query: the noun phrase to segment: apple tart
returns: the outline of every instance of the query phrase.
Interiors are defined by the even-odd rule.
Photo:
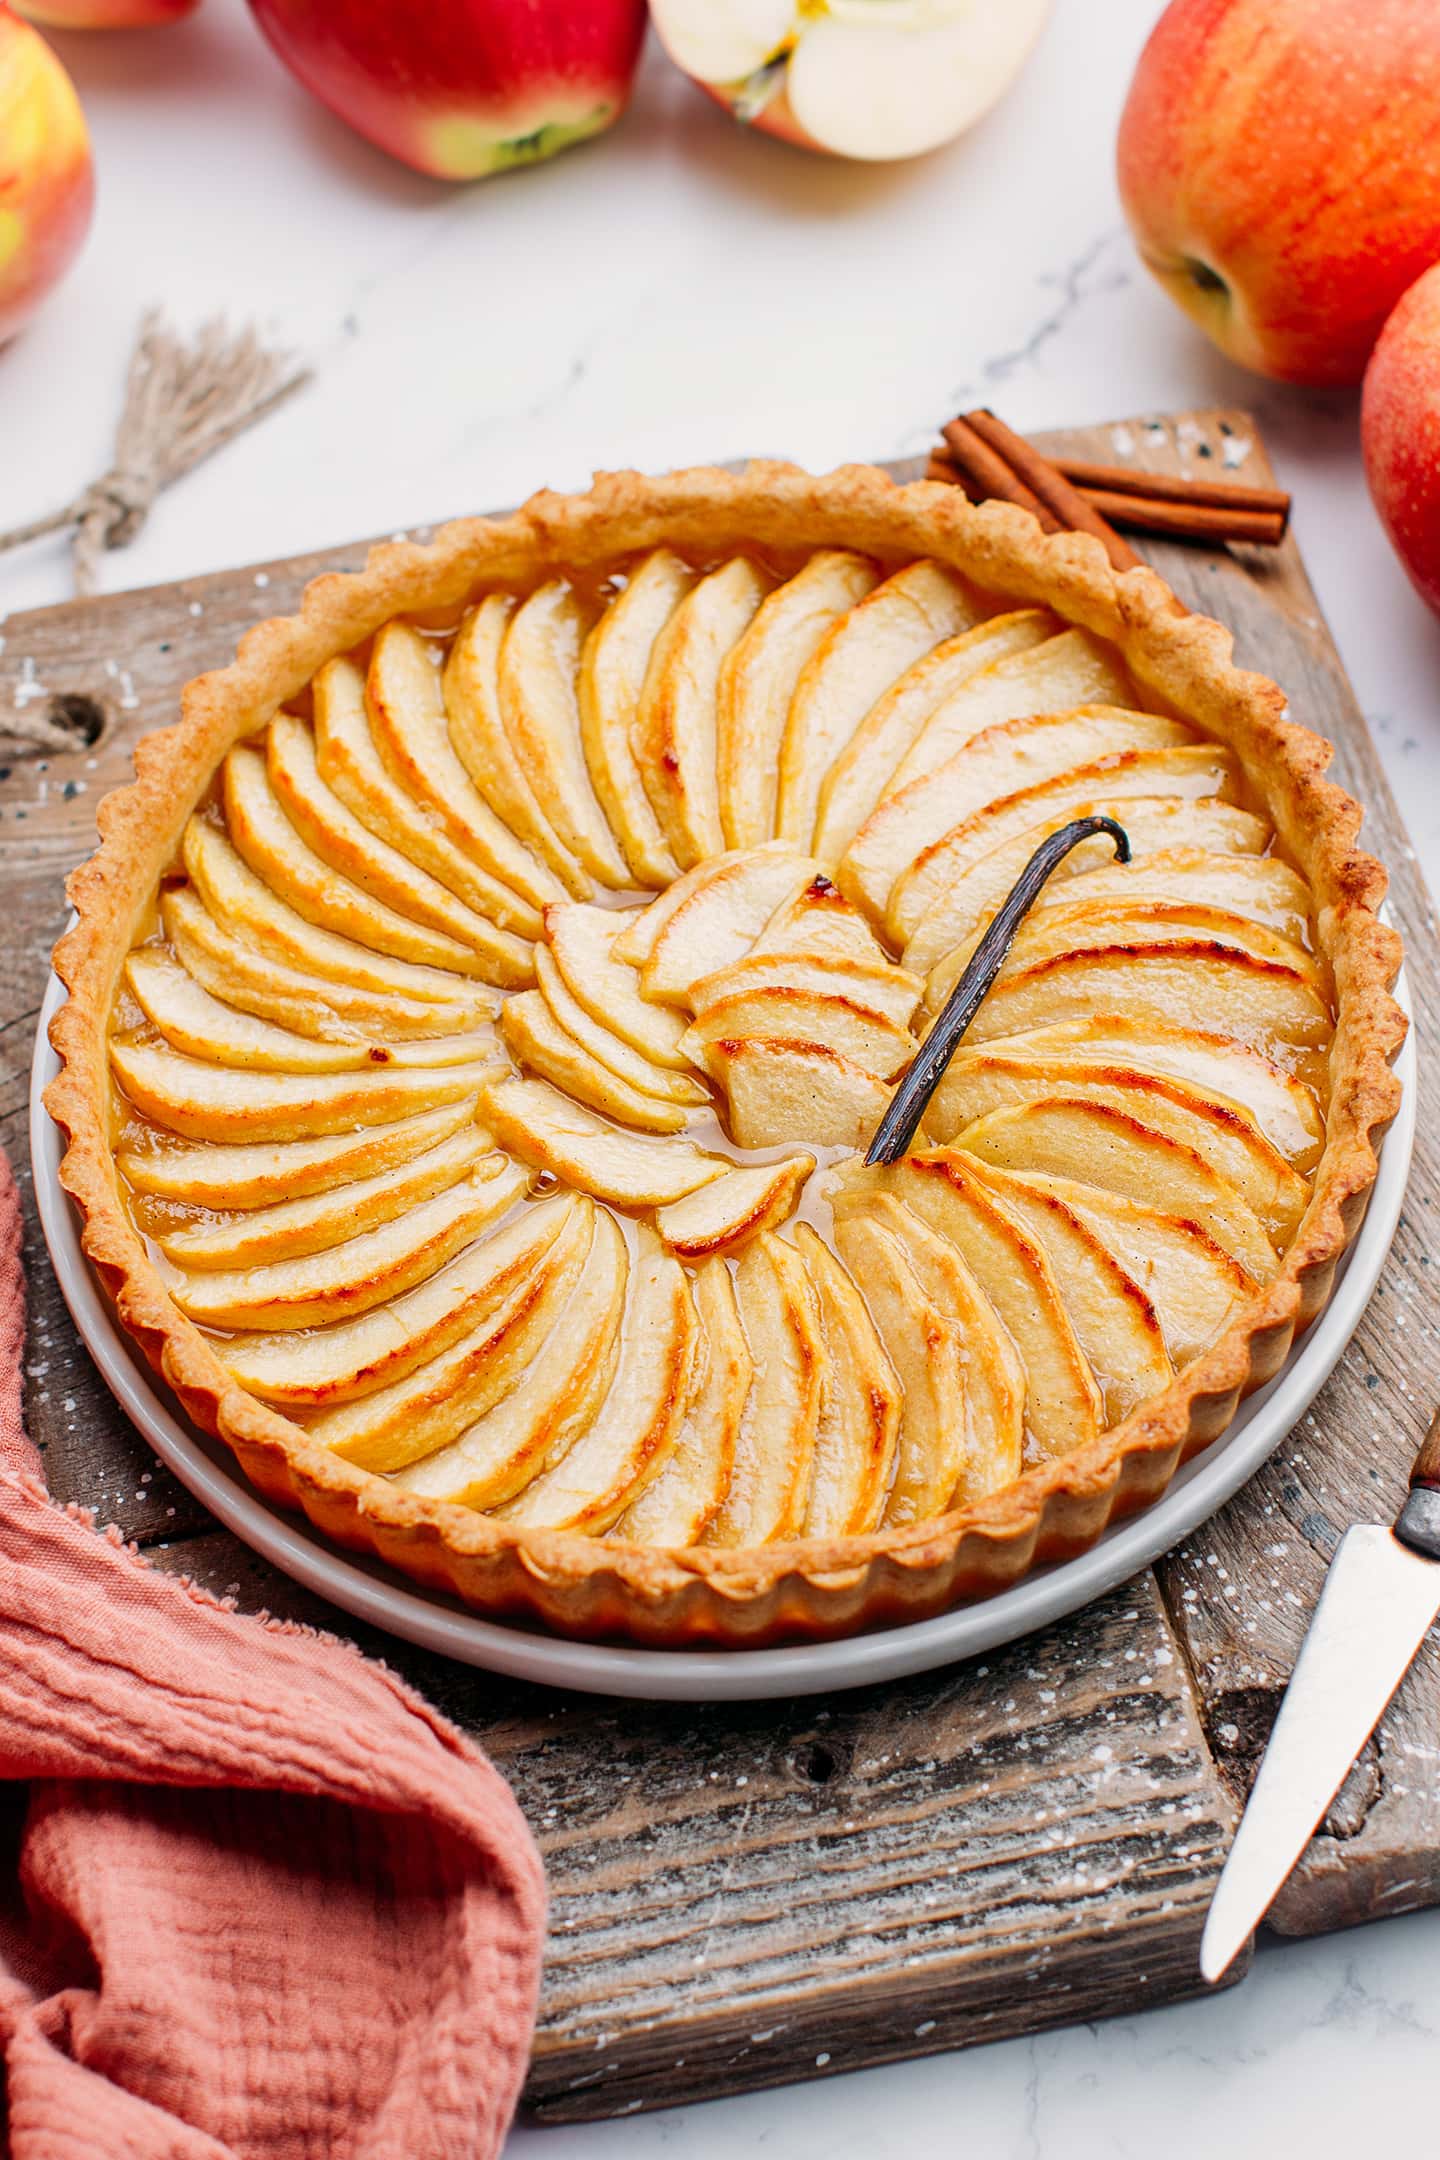
[[[1385,875],[1357,846],[1360,808],[1324,777],[1329,751],[1148,569],[1117,575],[1089,538],[1044,535],[1025,513],[856,467],[822,478],[762,463],[740,474],[626,475],[373,553],[363,573],[318,579],[295,617],[260,624],[230,666],[187,687],[180,724],[137,745],[135,783],[101,805],[99,853],[74,876],[50,1108],[70,1140],[62,1174],[120,1318],[199,1423],[227,1442],[254,1483],[331,1534],[491,1613],[654,1643],[756,1643],[918,1618],[1081,1549],[1215,1436],[1324,1302],[1397,1105],[1397,939],[1377,916]],[[865,1166],[875,1125],[969,956],[1040,839],[1091,813],[1124,825],[1132,860],[1088,839],[1046,884],[898,1163]]]

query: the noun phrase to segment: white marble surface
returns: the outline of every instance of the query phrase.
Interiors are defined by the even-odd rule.
[[[1118,215],[1109,152],[1129,70],[1160,0],[1058,0],[1055,22],[1018,95],[964,144],[911,168],[847,169],[742,136],[651,53],[623,128],[586,152],[464,192],[435,187],[368,150],[293,86],[252,31],[241,0],[209,0],[196,20],[174,31],[58,40],[80,86],[95,132],[101,205],[87,255],[39,321],[0,356],[0,519],[35,515],[105,467],[127,347],[141,306],[160,298],[186,323],[222,307],[314,356],[315,389],[168,497],[135,547],[105,564],[111,588],[296,550],[514,499],[537,483],[582,483],[596,464],[671,464],[763,449],[816,464],[920,449],[940,417],[983,395],[1023,427],[1212,401],[1251,403],[1296,499],[1300,541],[1434,882],[1440,882],[1440,632],[1396,570],[1368,505],[1358,462],[1354,400],[1282,392],[1243,376],[1213,354],[1139,271]],[[607,2127],[514,2133],[512,2160],[601,2160],[658,2153],[707,2160],[750,2146],[784,2160],[967,2150],[1024,2160],[1197,2160],[1218,2145],[1241,2157],[1287,2146],[1324,2160],[1406,2127],[1432,2145],[1439,1913],[1315,1944],[1266,1948],[1241,1989],[1160,2013]],[[0,567],[0,609],[57,601],[69,591],[63,551],[46,546]]]

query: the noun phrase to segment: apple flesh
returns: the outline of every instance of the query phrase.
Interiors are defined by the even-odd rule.
[[[194,12],[200,0],[14,0],[16,11],[34,22],[57,29],[80,30],[157,26],[174,22]]]
[[[93,171],[88,134],[79,101],[68,74],[39,33],[0,4],[0,345],[18,331],[68,268],[87,232],[93,208]]]
[[[1262,374],[1312,386],[1356,384],[1389,311],[1413,280],[1440,255],[1440,45],[1434,0],[1172,0],[1144,49],[1123,111],[1118,144],[1118,176],[1124,209],[1143,259],[1169,293],[1227,354]]]
[[[1048,18],[1049,0],[878,0],[651,0],[652,20],[672,60],[738,119],[762,131],[813,150],[868,162],[906,158],[935,149],[976,123],[1003,95],[1027,60]]]
[[[647,21],[644,0],[585,0],[584,6],[542,6],[531,0],[425,0],[425,4],[396,5],[394,0],[249,0],[257,21],[276,53],[302,83],[363,137],[424,174],[463,181],[543,159],[610,126],[627,100]]]
[[[1440,268],[1440,264],[1425,273],[1402,299],[1382,331],[1365,375],[1362,402],[1362,443],[1369,486],[1381,520],[1417,591],[1433,610],[1440,612]]]

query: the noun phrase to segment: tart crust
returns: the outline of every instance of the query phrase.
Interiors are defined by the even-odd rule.
[[[585,1638],[616,1637],[657,1646],[754,1646],[913,1621],[1010,1586],[1034,1566],[1085,1551],[1112,1521],[1156,1500],[1184,1461],[1223,1432],[1244,1393],[1271,1377],[1330,1292],[1337,1262],[1361,1223],[1401,1088],[1391,1069],[1407,1026],[1390,993],[1402,957],[1399,937],[1376,914],[1387,885],[1383,866],[1357,847],[1362,808],[1325,776],[1332,747],[1287,717],[1284,693],[1266,677],[1233,666],[1229,630],[1187,610],[1148,567],[1117,574],[1089,536],[1044,536],[1031,516],[1004,504],[970,505],[943,483],[896,484],[874,467],[848,466],[820,478],[783,463],[755,462],[739,474],[703,468],[662,477],[606,474],[583,496],[541,492],[510,517],[452,522],[430,542],[380,545],[361,574],[326,574],[307,587],[298,614],[252,628],[231,665],[187,685],[180,723],[136,745],[136,781],[99,805],[100,849],[68,882],[77,922],[57,946],[54,964],[71,994],[50,1028],[62,1068],[45,1101],[69,1140],[60,1179],[83,1213],[83,1243],[126,1327],[199,1425],[227,1442],[249,1479],[272,1500],[302,1509],[323,1533],[483,1610]],[[238,1385],[168,1295],[126,1207],[108,1137],[107,1024],[123,966],[189,816],[226,752],[301,690],[326,660],[353,649],[394,615],[458,609],[480,586],[532,582],[664,545],[705,559],[732,550],[854,549],[887,565],[928,556],[1021,606],[1041,604],[1114,644],[1145,694],[1234,749],[1316,900],[1317,941],[1333,975],[1336,1014],[1327,1138],[1301,1225],[1276,1274],[1168,1388],[1072,1455],[1029,1470],[1004,1491],[914,1527],[745,1548],[707,1547],[671,1552],[561,1532],[527,1531],[447,1503],[429,1502],[338,1458]]]

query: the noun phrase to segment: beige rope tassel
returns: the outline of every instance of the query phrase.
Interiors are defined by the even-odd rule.
[[[125,547],[139,534],[159,492],[279,405],[310,379],[310,371],[288,355],[265,350],[251,327],[233,334],[221,320],[209,322],[189,345],[165,325],[158,309],[143,318],[131,361],[112,468],[60,510],[0,534],[0,552],[71,527],[75,586],[81,597],[94,592],[100,550]]]

